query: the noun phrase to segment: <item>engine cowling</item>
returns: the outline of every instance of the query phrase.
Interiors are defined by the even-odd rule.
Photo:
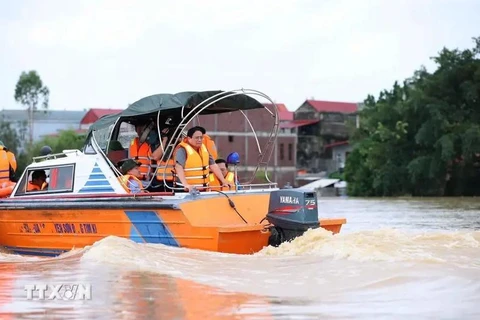
[[[307,190],[297,189],[282,189],[271,192],[270,197],[268,213],[266,219],[274,226],[270,229],[271,233],[268,245],[277,246],[286,241],[290,241],[299,236],[309,229],[320,227],[319,222],[316,192]]]

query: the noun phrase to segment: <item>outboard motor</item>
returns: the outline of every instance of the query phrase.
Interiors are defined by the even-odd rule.
[[[271,234],[269,240],[269,245],[277,246],[286,241],[290,241],[299,236],[303,235],[304,232],[311,228],[319,228],[319,223],[316,192],[307,190],[297,189],[282,189],[271,192],[270,197],[268,213],[266,219],[274,226],[270,228]]]

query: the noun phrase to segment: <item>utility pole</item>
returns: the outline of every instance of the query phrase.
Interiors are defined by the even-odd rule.
[[[30,106],[29,109],[29,140],[31,146],[33,143],[33,122],[34,110],[33,106]]]

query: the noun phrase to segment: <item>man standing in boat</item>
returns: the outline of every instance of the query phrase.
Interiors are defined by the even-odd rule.
[[[135,127],[138,137],[135,137],[131,142],[129,149],[129,157],[134,159],[140,163],[140,171],[142,175],[141,180],[151,180],[150,172],[154,172],[157,166],[161,167],[157,172],[156,178],[152,182],[152,191],[167,191],[163,182],[163,175],[165,171],[165,182],[171,186],[173,186],[173,176],[174,162],[171,160],[166,162],[161,160],[164,154],[164,150],[155,131],[154,121],[149,124],[147,122],[137,122]],[[161,136],[163,147],[167,144],[169,128],[167,127],[161,131]]]
[[[177,147],[174,154],[175,162],[175,171],[177,178],[176,183],[183,187],[187,192],[195,188],[200,191],[205,190],[208,186],[210,169],[220,182],[222,187],[233,187],[233,184],[228,182],[224,177],[220,169],[213,158],[209,153],[203,141],[204,135],[207,131],[202,127],[196,126],[189,129],[187,133],[187,141],[182,141]]]
[[[6,183],[12,182],[16,182],[15,173],[17,168],[17,164],[15,156],[4,144],[3,141],[0,141],[0,186]]]

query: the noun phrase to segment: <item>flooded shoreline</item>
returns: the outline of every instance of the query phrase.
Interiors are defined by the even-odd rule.
[[[75,250],[57,258],[20,257],[0,252],[0,315],[5,316],[39,318],[44,315],[66,319],[94,318],[121,319],[144,318],[193,319],[200,317],[212,319],[242,318],[261,319],[321,318],[332,319],[370,319],[374,317],[401,319],[409,316],[418,319],[475,319],[480,317],[480,310],[477,306],[480,296],[480,206],[477,199],[454,198],[446,199],[417,199],[411,198],[389,199],[319,198],[320,217],[347,217],[347,222],[339,235],[333,235],[322,229],[308,231],[305,235],[277,248],[265,248],[257,254],[245,256],[202,251],[151,244],[137,244],[125,239],[108,237],[88,248]],[[25,299],[25,284],[40,283],[88,283],[92,284],[93,298],[88,301],[35,301]]]

